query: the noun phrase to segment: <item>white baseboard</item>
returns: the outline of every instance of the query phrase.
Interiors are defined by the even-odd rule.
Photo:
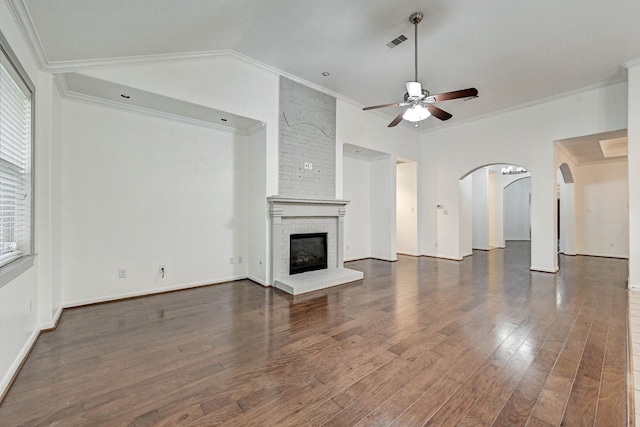
[[[40,325],[40,330],[42,331],[51,330],[56,328],[61,316],[63,311],[63,307],[61,305],[57,310],[50,322],[46,322]]]
[[[2,378],[0,382],[0,403],[3,400],[5,395],[8,391],[15,377],[29,354],[37,339],[40,333],[40,330],[34,330],[8,370]]]
[[[418,253],[410,252],[402,252],[398,251],[397,254],[399,255],[403,255],[417,257],[422,256]]]
[[[553,269],[549,269],[540,267],[536,267],[532,266],[531,265],[530,270],[533,271],[548,273],[554,274],[558,272],[559,270],[558,266]]]
[[[242,275],[208,281],[198,282],[183,284],[161,288],[156,288],[119,294],[116,294],[102,297],[85,299],[86,300],[68,301],[63,304],[63,308],[70,308],[74,307],[118,300],[162,293],[217,284],[239,280],[247,279],[248,275]]]
[[[463,260],[463,257],[456,257],[443,255],[433,254],[425,254],[421,256],[423,256],[433,258],[444,259],[448,260],[461,261]]]
[[[589,253],[577,253],[573,255],[575,255],[596,257],[606,258],[621,259],[629,259],[629,257],[628,256],[618,255],[605,254]]]
[[[247,278],[247,279],[257,283],[265,287],[270,287],[267,282],[261,279],[259,279],[251,275],[250,274]]]

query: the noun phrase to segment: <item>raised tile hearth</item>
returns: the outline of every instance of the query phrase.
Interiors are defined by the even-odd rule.
[[[348,200],[326,200],[287,198],[274,196],[268,198],[270,223],[271,257],[270,284],[286,292],[295,295],[355,281],[362,279],[364,275],[360,271],[344,268],[343,247],[343,220]],[[327,269],[312,271],[291,275],[289,273],[289,254],[290,235],[302,233],[327,233]]]

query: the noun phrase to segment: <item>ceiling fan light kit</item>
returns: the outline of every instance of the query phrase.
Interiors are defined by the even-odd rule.
[[[428,118],[431,114],[428,109],[418,104],[411,107],[404,112],[402,118],[405,120],[412,122],[418,122]]]
[[[404,119],[405,120],[416,123],[425,119],[432,115],[442,121],[450,119],[452,115],[432,104],[435,102],[450,100],[461,98],[469,99],[478,97],[478,93],[477,89],[471,88],[434,95],[430,95],[429,91],[422,89],[422,85],[418,80],[418,54],[417,25],[420,23],[424,16],[422,12],[416,12],[410,15],[409,20],[414,26],[415,32],[415,81],[405,82],[407,92],[405,93],[404,102],[395,103],[372,106],[363,108],[364,111],[375,109],[400,106],[405,107],[387,127],[394,127]]]

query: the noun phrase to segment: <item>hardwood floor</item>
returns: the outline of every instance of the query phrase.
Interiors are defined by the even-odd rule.
[[[365,280],[297,297],[244,281],[74,309],[65,310],[57,330],[42,334],[0,408],[0,426],[90,425],[95,426],[251,425],[298,426],[480,426],[627,425],[627,261],[592,257],[561,257],[561,272],[556,275],[529,271],[529,245],[514,242],[505,250],[478,252],[461,262],[401,256],[397,263],[369,260],[348,263],[348,267],[365,271]]]

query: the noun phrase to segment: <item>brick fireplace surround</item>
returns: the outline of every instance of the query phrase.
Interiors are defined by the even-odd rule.
[[[363,273],[355,270],[344,268],[343,247],[343,220],[348,200],[325,200],[290,198],[274,196],[267,198],[269,205],[271,252],[271,270],[269,284],[291,294],[296,295],[362,279]],[[302,233],[327,233],[327,246],[328,268],[293,275],[289,275],[290,235]]]

